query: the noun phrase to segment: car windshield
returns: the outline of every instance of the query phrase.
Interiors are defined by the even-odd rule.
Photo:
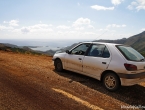
[[[130,46],[118,45],[117,47],[125,57],[127,60],[134,61],[144,61],[144,58],[141,54],[131,47]]]

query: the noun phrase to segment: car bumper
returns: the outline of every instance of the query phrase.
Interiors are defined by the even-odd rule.
[[[141,83],[141,82],[145,82],[145,78],[144,78],[130,79],[120,78],[121,80],[121,85],[124,86],[129,86]]]
[[[120,78],[131,79],[144,78],[145,78],[145,72],[141,72],[141,73],[130,74],[118,73],[118,75]]]
[[[140,72],[142,73],[130,74],[118,73],[119,78],[120,76],[121,81],[121,85],[124,86],[128,86],[138,84],[138,83],[145,82],[145,72]]]

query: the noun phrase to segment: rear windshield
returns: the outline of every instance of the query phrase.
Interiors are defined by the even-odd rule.
[[[134,61],[144,61],[144,57],[138,52],[136,50],[129,46],[119,45],[116,46],[119,50],[124,56],[127,60]]]

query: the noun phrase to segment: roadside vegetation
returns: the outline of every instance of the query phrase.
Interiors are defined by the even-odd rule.
[[[145,51],[144,51],[142,52],[141,53],[145,58]]]
[[[13,52],[22,54],[26,54],[39,55],[43,55],[43,54],[35,52],[35,51],[30,50],[26,50],[22,48],[20,48],[12,47],[14,48],[5,46],[0,46],[0,50],[8,52]]]

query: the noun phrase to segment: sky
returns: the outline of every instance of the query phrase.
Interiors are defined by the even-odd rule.
[[[0,39],[94,39],[92,40],[101,39],[116,39],[127,38],[145,31],[145,0],[0,0]]]

